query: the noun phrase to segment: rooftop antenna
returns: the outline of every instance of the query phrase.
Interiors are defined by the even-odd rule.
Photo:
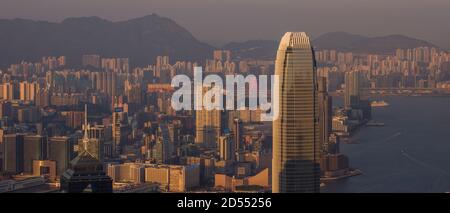
[[[87,118],[88,117],[87,104],[85,104],[85,110],[84,115],[85,119],[84,124],[84,135],[83,140],[84,150],[87,151],[89,139],[88,132],[89,126]]]

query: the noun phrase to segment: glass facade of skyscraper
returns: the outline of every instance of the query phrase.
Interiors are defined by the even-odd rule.
[[[311,46],[309,37],[303,32],[288,32],[283,37],[279,46],[275,67],[275,74],[278,75],[280,80],[278,93],[279,97],[279,104],[274,107],[279,107],[279,117],[274,121],[273,128],[273,151],[272,192],[277,193],[304,192],[310,193],[315,192],[319,192],[320,184],[320,168],[319,164],[320,154],[320,145],[318,119],[317,85],[314,53]]]

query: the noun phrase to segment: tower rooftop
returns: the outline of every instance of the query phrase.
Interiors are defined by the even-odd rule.
[[[304,32],[286,32],[282,38],[280,42],[279,50],[286,49],[289,47],[308,48],[310,48],[311,47],[310,40],[309,36]]]

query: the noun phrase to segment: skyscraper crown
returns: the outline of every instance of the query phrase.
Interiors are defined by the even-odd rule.
[[[280,44],[279,49],[286,49],[287,47],[291,47],[306,48],[310,47],[310,39],[305,32],[286,32],[284,36],[282,38]]]

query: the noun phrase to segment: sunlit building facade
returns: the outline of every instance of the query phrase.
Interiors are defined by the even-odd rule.
[[[301,192],[310,193],[319,192],[320,186],[320,144],[318,120],[317,86],[315,58],[309,37],[304,32],[288,32],[282,38],[278,49],[275,67],[275,74],[279,76],[279,89],[278,87],[279,103],[274,107],[279,107],[279,115],[273,123],[273,151],[272,192],[277,193],[297,193]]]

